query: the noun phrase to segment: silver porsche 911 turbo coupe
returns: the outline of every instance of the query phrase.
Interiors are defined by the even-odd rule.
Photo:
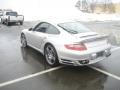
[[[87,28],[78,21],[73,20],[69,21],[56,21],[50,20],[52,21],[40,21],[35,27],[27,29],[22,30],[21,35],[21,43],[22,47],[30,46],[31,47],[41,52],[45,57],[47,63],[51,66],[55,66],[61,64],[71,65],[75,66],[79,66],[93,64],[99,61],[103,60],[107,57],[111,55],[111,46],[108,41],[107,38],[109,37],[106,35],[101,35],[95,32],[94,32]]]

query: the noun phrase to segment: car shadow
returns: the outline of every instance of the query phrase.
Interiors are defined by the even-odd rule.
[[[41,65],[43,65],[41,66],[45,69],[44,70],[51,68],[46,62],[44,56],[39,52],[30,47],[22,48],[21,46],[21,51],[23,60],[27,63],[32,64],[31,62],[37,61],[35,62],[37,62]]]

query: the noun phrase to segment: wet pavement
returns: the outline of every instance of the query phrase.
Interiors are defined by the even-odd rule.
[[[2,87],[0,87],[0,90],[120,90],[120,80],[118,80],[114,78],[92,69],[86,66],[82,67],[78,67],[66,66],[58,70],[49,72],[41,75],[18,82]],[[25,28],[29,28],[33,25],[37,23],[35,22],[25,22],[23,26],[17,25],[5,26],[7,25],[0,25],[0,84],[9,81],[26,76],[32,74],[46,70],[50,68],[45,62],[45,60],[43,56],[37,51],[29,47],[25,49],[20,47],[20,34],[21,30]],[[119,72],[120,64],[119,66],[120,60],[119,61],[120,55],[120,49],[117,50],[112,53],[112,56],[104,60],[93,65],[92,66],[99,68],[102,70],[106,71],[109,73],[116,75],[120,77],[120,70]],[[99,22],[99,23],[92,22],[90,23],[85,23],[87,26],[93,29],[98,32],[103,33],[111,33],[111,35],[116,32],[117,32],[118,35],[120,31],[120,26],[119,22]],[[119,40],[114,39],[110,37],[110,41],[114,41],[111,44],[119,46]]]
[[[55,71],[51,72],[44,75],[38,76],[37,77],[26,80],[24,80],[24,81],[9,85],[5,87],[2,87],[0,90],[119,90],[119,87],[120,81],[114,79],[105,75],[90,69],[86,67],[68,67]]]
[[[93,65],[91,66],[94,66],[108,72],[118,76],[120,77],[120,50],[115,50],[117,51],[113,52],[111,56],[104,60],[100,62]]]

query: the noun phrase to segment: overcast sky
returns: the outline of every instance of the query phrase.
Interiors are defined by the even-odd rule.
[[[36,19],[41,15],[44,13],[44,15],[46,14],[50,14],[52,13],[57,14],[62,10],[63,10],[74,7],[77,0],[0,0],[0,8],[7,9],[14,9],[12,10],[17,11],[21,14],[25,15],[25,19],[33,18],[37,18]]]
[[[25,18],[26,20],[31,18],[32,19],[38,19],[40,16],[48,14],[58,14],[62,12],[60,11],[63,11],[62,15],[63,14],[67,13],[71,10],[72,13],[72,9],[75,5],[78,0],[0,0],[0,8],[5,9],[13,9],[14,11],[18,11],[18,13],[25,15]],[[114,2],[119,1],[120,3],[120,0],[113,0]]]

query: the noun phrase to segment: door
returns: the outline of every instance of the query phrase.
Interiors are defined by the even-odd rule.
[[[47,35],[45,33],[48,27],[48,24],[44,22],[43,22],[39,23],[39,24],[35,26],[35,29],[34,27],[32,31],[29,31],[27,38],[28,36],[28,43],[34,47],[35,48],[40,49],[42,43],[45,38],[46,40]]]

